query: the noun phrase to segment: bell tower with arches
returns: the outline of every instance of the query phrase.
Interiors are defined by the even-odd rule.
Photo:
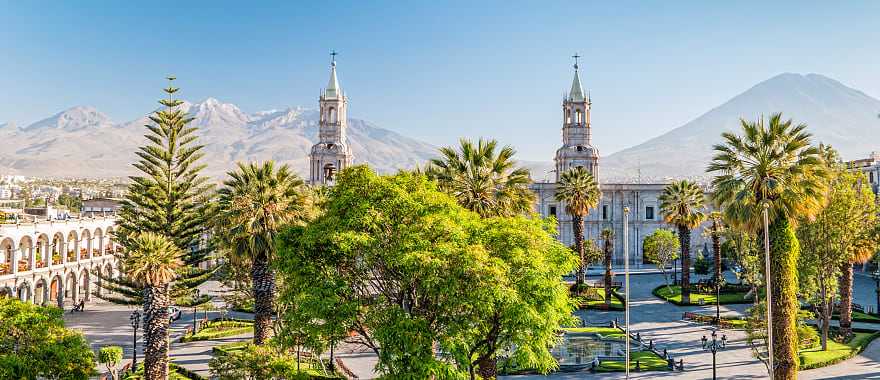
[[[338,172],[350,165],[352,161],[351,149],[347,142],[347,106],[348,100],[340,86],[337,77],[335,56],[338,54],[334,50],[331,54],[331,71],[328,86],[323,90],[319,99],[319,142],[312,147],[310,155],[310,184],[332,185]]]
[[[599,155],[598,151],[591,143],[591,125],[590,121],[591,103],[589,96],[585,96],[579,77],[579,70],[578,61],[579,55],[575,54],[574,75],[573,81],[569,93],[563,97],[562,107],[563,113],[562,117],[563,121],[562,133],[563,141],[563,146],[557,150],[555,158],[556,170],[556,179],[558,183],[561,174],[572,168],[580,166],[588,170],[594,177],[598,179],[598,165]]]

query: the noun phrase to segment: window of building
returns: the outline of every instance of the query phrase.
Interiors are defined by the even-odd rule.
[[[579,109],[577,110],[576,111],[576,122],[579,124],[583,123],[583,115],[581,110]]]
[[[874,172],[869,172],[869,181],[870,183],[874,183]]]
[[[645,216],[646,220],[654,220],[654,207],[652,206],[647,206],[645,212]]]
[[[555,205],[551,205],[550,207],[549,205],[549,210],[548,215],[556,217],[557,215],[557,208]]]
[[[603,220],[607,220],[608,218],[608,207],[607,205],[603,205],[602,208],[602,218]]]

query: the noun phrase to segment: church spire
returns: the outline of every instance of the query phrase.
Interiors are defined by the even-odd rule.
[[[580,82],[579,76],[579,72],[578,59],[580,56],[576,53],[571,57],[575,59],[574,70],[574,76],[571,88],[569,95],[569,100],[576,102],[582,102],[586,100],[584,96],[584,92]]]
[[[325,98],[334,98],[338,96],[340,89],[337,77],[336,70],[336,64],[335,57],[338,53],[334,51],[331,52],[331,74],[329,82],[324,94]]]

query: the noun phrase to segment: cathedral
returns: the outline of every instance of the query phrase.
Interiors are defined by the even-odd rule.
[[[584,237],[599,242],[600,232],[605,228],[612,228],[615,234],[613,261],[615,265],[624,265],[623,244],[628,244],[631,264],[637,267],[643,264],[643,239],[659,228],[670,228],[660,216],[658,199],[667,183],[600,183],[601,196],[598,205],[584,220]],[[591,100],[582,87],[578,63],[574,64],[574,75],[570,89],[562,102],[562,145],[555,153],[555,182],[536,182],[529,186],[536,195],[536,212],[544,216],[555,216],[559,222],[559,238],[566,246],[574,243],[572,218],[565,212],[565,204],[555,199],[557,183],[562,173],[571,168],[580,166],[592,173],[595,178],[599,178],[599,151],[593,144],[591,132]],[[319,109],[320,113],[318,142],[311,148],[309,183],[314,184],[333,185],[336,173],[352,164],[353,156],[347,137],[347,112],[348,100],[338,81],[335,52],[331,56],[329,83],[319,98]],[[690,252],[706,251],[706,242],[701,233],[703,225],[692,230],[691,241],[694,245]],[[630,209],[628,224],[628,242],[623,242],[623,211],[626,206]]]
[[[348,100],[337,79],[335,52],[331,54],[330,78],[327,87],[322,90],[319,100],[319,131],[318,142],[312,146],[310,154],[310,184],[332,185],[337,172],[351,165],[353,156],[351,149],[347,141],[347,110]]]
[[[597,207],[584,218],[584,238],[600,243],[600,232],[607,227],[614,231],[614,265],[624,265],[623,245],[628,245],[631,265],[638,267],[643,264],[643,239],[659,228],[670,228],[660,216],[658,199],[667,183],[599,183],[601,196]],[[559,224],[559,240],[569,246],[574,244],[572,217],[565,212],[565,204],[556,200],[557,183],[563,172],[575,167],[583,167],[599,180],[599,150],[593,145],[591,133],[591,98],[585,93],[581,83],[577,60],[574,66],[574,75],[570,89],[562,102],[562,146],[555,152],[555,182],[535,182],[530,186],[536,196],[536,212],[546,217],[555,216]],[[693,245],[691,254],[705,250],[705,240],[701,235],[701,226],[692,231],[691,241]],[[630,209],[628,221],[628,241],[623,242],[623,216],[625,206]]]

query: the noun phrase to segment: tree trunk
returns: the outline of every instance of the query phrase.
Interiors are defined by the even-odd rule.
[[[575,235],[575,247],[579,257],[579,265],[576,277],[576,293],[581,295],[581,287],[585,282],[585,266],[586,268],[584,247],[583,240],[584,242],[583,235],[584,235],[582,217],[579,215],[572,215],[573,223],[573,231]]]
[[[772,306],[771,304],[774,353],[774,380],[796,380],[799,362],[798,357],[798,342],[796,322],[799,305],[797,299],[798,280],[797,275],[797,262],[799,254],[799,245],[793,229],[787,219],[777,218],[769,227],[770,238],[771,282]]]
[[[253,263],[252,275],[254,298],[254,310],[255,314],[254,325],[254,345],[262,345],[267,341],[271,332],[274,301],[274,290],[275,285],[274,272],[270,267],[267,259],[261,255],[257,255]]]
[[[680,242],[681,258],[681,298],[683,304],[690,304],[690,231],[686,226],[680,225],[678,226],[678,233]]]
[[[169,317],[168,308],[170,304],[170,295],[169,287],[167,284],[161,287],[153,287],[151,291],[151,307],[145,314],[145,334],[150,336],[149,342],[145,342],[144,351],[144,378],[147,380],[168,380],[168,351]]]
[[[827,294],[827,290],[824,281],[823,276],[820,275],[819,281],[821,289],[820,289],[822,300],[820,307],[822,308],[821,316],[822,320],[821,346],[823,351],[827,351],[827,342],[829,330],[830,320],[830,310],[829,306],[830,302],[828,300]]]
[[[715,279],[717,286],[721,286],[722,282],[721,255],[721,244],[720,237],[718,232],[717,221],[713,221],[713,230],[712,239],[714,255],[715,273]]]
[[[853,274],[853,263],[848,261],[841,265],[841,274],[839,283],[840,295],[839,320],[839,332],[842,336],[847,337],[852,334],[852,296]]]
[[[478,366],[477,374],[483,379],[495,379],[497,375],[497,359],[494,355],[489,357],[484,358],[479,361]]]
[[[604,241],[603,249],[604,253],[604,265],[605,269],[604,278],[605,305],[610,308],[612,293],[612,272],[613,246],[613,234]]]

